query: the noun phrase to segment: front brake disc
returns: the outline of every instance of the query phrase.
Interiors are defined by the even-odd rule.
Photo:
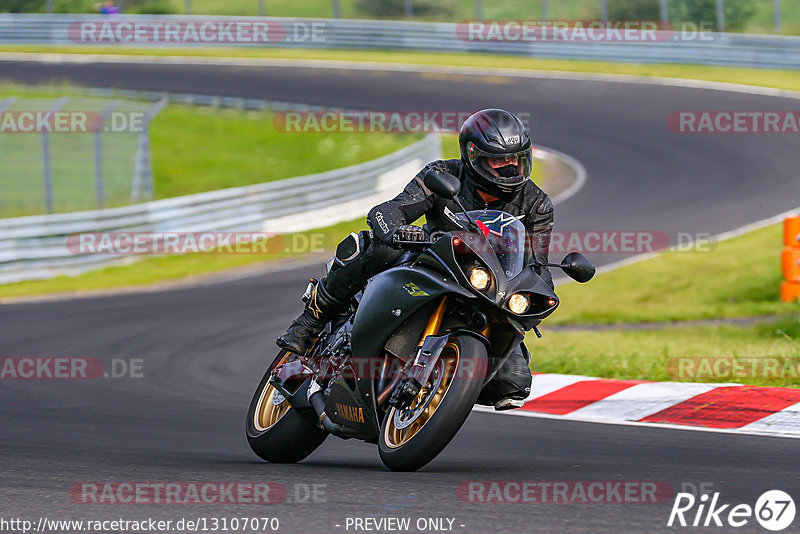
[[[444,362],[440,359],[436,368],[421,392],[425,392],[425,396],[422,401],[412,408],[400,409],[395,409],[393,420],[394,426],[399,430],[405,429],[412,424],[423,414],[435,395],[442,381],[444,373]]]

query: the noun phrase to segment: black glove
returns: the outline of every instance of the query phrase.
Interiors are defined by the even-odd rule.
[[[427,237],[423,228],[415,225],[404,225],[396,228],[392,235],[392,246],[396,248],[401,248],[408,245],[408,242],[427,242]]]

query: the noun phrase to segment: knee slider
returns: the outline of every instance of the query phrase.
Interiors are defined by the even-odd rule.
[[[334,259],[334,270],[337,265],[342,266],[355,260],[365,252],[369,245],[371,238],[370,231],[366,230],[358,233],[350,233],[345,239],[341,241],[337,247]]]

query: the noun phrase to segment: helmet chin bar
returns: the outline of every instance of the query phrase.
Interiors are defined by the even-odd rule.
[[[502,184],[489,180],[484,176],[470,168],[470,172],[469,173],[476,188],[481,191],[488,194],[499,198],[504,197],[508,198],[508,195],[512,194],[523,186],[525,181],[524,179],[517,184],[511,185]]]
[[[526,178],[522,176],[518,165],[507,165],[496,169],[489,166],[485,158],[479,158],[475,162],[480,169],[473,165],[469,165],[474,181],[479,188],[483,191],[494,196],[501,194],[509,194],[514,192],[524,185]],[[484,173],[490,174],[494,179],[491,178]]]

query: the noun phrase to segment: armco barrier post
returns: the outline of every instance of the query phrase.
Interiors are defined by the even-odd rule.
[[[800,301],[800,216],[793,216],[785,218],[784,225],[784,243],[785,247],[782,256],[782,269],[785,280],[781,286],[781,300],[788,302],[791,301]]]
[[[145,116],[142,131],[138,134],[137,151],[134,164],[134,175],[131,188],[131,195],[130,199],[131,203],[138,203],[143,196],[148,199],[151,199],[153,194],[153,184],[152,163],[150,157],[150,126],[152,121],[159,112],[168,104],[168,97],[164,97],[149,109]]]
[[[102,129],[98,129],[93,135],[94,147],[95,173],[95,181],[96,209],[103,209],[105,193],[103,149],[102,140]],[[103,124],[106,124],[111,114],[120,102],[116,100],[106,107],[102,113]]]
[[[50,140],[50,135],[45,128],[41,133],[43,178],[45,203],[46,212],[50,215],[53,211],[52,165],[51,159]],[[55,101],[53,105],[50,109],[50,113],[55,113],[60,111],[69,100],[69,97],[64,96]]]

